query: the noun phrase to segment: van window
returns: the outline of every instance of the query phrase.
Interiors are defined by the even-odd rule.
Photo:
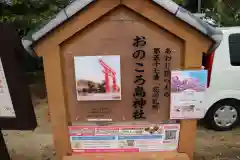
[[[240,66],[240,34],[231,34],[229,37],[229,47],[230,57],[231,65],[234,66]]]

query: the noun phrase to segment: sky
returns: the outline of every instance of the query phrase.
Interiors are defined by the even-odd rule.
[[[176,72],[180,78],[184,79],[189,78],[194,78],[199,79],[200,83],[200,84],[205,85],[207,82],[207,72],[206,70],[202,70],[190,71],[184,70],[186,71],[181,72],[183,71],[178,71]]]
[[[191,78],[192,77],[198,79],[199,79],[200,83],[200,84],[205,85],[203,84],[207,84],[207,71],[205,70],[202,70],[198,71],[194,71],[196,72],[192,71],[192,73],[190,70],[189,74]]]
[[[100,83],[105,79],[103,71],[103,66],[102,68],[98,60],[100,58],[111,68],[116,72],[117,84],[119,86],[121,86],[120,71],[120,56],[76,56],[75,58],[74,56],[75,72],[76,80],[84,79],[85,80],[89,80]],[[112,79],[109,80],[112,81]]]

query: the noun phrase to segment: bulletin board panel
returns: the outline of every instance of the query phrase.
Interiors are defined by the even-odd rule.
[[[4,130],[34,130],[37,126],[37,122],[35,114],[27,81],[26,73],[24,69],[24,57],[25,51],[21,43],[21,40],[16,30],[13,25],[2,23],[0,23],[0,35],[1,33],[0,42],[0,51],[1,49],[0,56],[0,94],[0,128]]]
[[[72,122],[85,121],[87,118],[83,115],[92,107],[85,102],[78,102],[76,97],[75,77],[73,67],[73,59],[74,55],[96,55],[109,54],[117,51],[122,53],[113,53],[121,56],[121,72],[122,88],[126,88],[122,93],[122,104],[125,104],[125,98],[130,100],[131,107],[132,99],[128,96],[133,94],[133,88],[127,88],[128,84],[127,78],[123,78],[123,74],[129,76],[135,76],[133,71],[122,73],[130,69],[134,70],[134,67],[128,69],[126,65],[133,66],[134,63],[131,56],[135,49],[132,45],[135,36],[147,36],[155,39],[147,39],[154,45],[162,45],[159,47],[165,47],[164,44],[170,44],[177,47],[175,53],[179,53],[179,58],[182,58],[176,68],[193,69],[200,69],[201,65],[201,52],[206,52],[213,42],[185,23],[179,20],[175,17],[171,15],[164,9],[147,0],[140,1],[136,0],[100,0],[88,6],[88,9],[81,12],[68,21],[57,28],[35,44],[34,48],[38,55],[43,57],[48,95],[50,113],[53,126],[53,133],[57,156],[58,159],[71,154],[71,149],[68,130],[70,115]],[[181,120],[181,128],[179,141],[178,152],[187,154],[192,159],[193,155],[196,126],[196,120]],[[102,101],[98,103],[100,107],[106,105],[112,107],[112,111],[122,113],[123,112],[119,107],[118,103],[113,101],[107,103]],[[185,40],[183,41],[160,28],[159,26],[166,28],[172,33]],[[166,118],[159,116],[159,120],[168,118],[168,114],[154,112],[158,115],[164,114]],[[77,111],[82,112],[79,116],[84,116],[77,120],[76,119],[78,115],[73,112]],[[145,19],[134,14],[135,12],[155,23],[151,23]],[[127,113],[130,120],[132,119],[132,108]],[[140,26],[134,28],[130,26],[140,22]],[[156,153],[158,158],[165,154],[163,152]],[[121,116],[112,114],[117,121],[117,117],[122,120]],[[115,50],[111,45],[118,46],[123,46]],[[97,105],[96,102],[89,102],[93,107]],[[122,23],[118,23],[122,18],[126,20]],[[107,35],[96,32],[96,30],[104,32]],[[108,13],[103,19],[99,18]],[[123,9],[124,6],[132,10]],[[109,14],[109,10],[116,11]],[[158,41],[164,37],[164,41]],[[74,39],[80,42],[73,42]],[[98,43],[101,38],[101,45]],[[151,155],[144,152],[144,155]],[[131,21],[132,17],[136,21]],[[160,107],[159,112],[164,107]],[[148,107],[152,108],[151,103]],[[114,34],[114,36],[105,36]],[[134,154],[128,154],[129,157]],[[119,38],[112,39],[116,36]],[[90,25],[94,21],[96,23]],[[106,26],[105,30],[102,26]],[[110,42],[114,40],[114,44]],[[150,35],[145,35],[144,32]],[[131,53],[128,52],[131,48]],[[132,91],[130,93],[125,91]],[[101,26],[99,23],[101,20]]]
[[[143,107],[144,115],[149,122],[160,122],[158,121],[169,119],[169,104],[170,100],[169,96],[170,90],[170,85],[168,85],[170,81],[170,75],[168,71],[172,69],[180,69],[183,65],[183,52],[184,42],[180,39],[149,21],[129,10],[123,7],[121,7],[108,14],[99,20],[102,22],[97,21],[92,24],[86,29],[72,37],[60,45],[61,49],[61,57],[64,67],[64,72],[63,70],[67,99],[68,99],[67,103],[72,123],[86,121],[89,119],[110,119],[113,121],[130,121],[135,120],[132,113],[136,110],[133,108],[135,88],[143,82],[134,83],[136,76],[142,76],[146,82],[142,86],[146,96],[142,98],[147,102]],[[76,84],[74,62],[74,57],[79,56],[105,56],[108,55],[120,55],[121,71],[121,100],[103,101],[77,101]],[[153,90],[159,90],[159,98],[157,98],[159,105],[154,105],[153,94],[157,94]],[[141,42],[134,46],[137,36]],[[157,74],[157,70],[159,78],[154,80],[153,76]],[[90,68],[81,68],[84,70],[88,70]],[[145,38],[145,42],[141,41]],[[155,60],[159,58],[159,62]],[[140,118],[139,120],[146,120]]]

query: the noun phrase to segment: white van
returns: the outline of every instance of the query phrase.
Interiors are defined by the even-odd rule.
[[[231,27],[229,28],[218,28],[223,31],[223,35],[221,43],[215,51],[215,52],[209,55],[205,55],[203,59],[203,64],[208,71],[208,87],[206,93],[206,97],[204,102],[204,106],[207,107],[204,119],[204,124],[209,128],[220,131],[224,131],[229,130],[236,126],[240,120],[240,27]]]

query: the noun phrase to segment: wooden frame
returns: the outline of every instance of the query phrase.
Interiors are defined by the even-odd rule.
[[[184,22],[178,19],[162,8],[158,6],[149,0],[130,0],[99,0],[89,5],[88,10],[84,10],[79,13],[70,20],[56,28],[56,29],[40,40],[33,46],[38,56],[43,56],[43,59],[45,71],[46,84],[48,93],[49,106],[53,130],[53,134],[57,156],[58,159],[71,154],[71,148],[68,134],[69,116],[67,102],[68,100],[66,95],[64,78],[63,77],[63,61],[61,58],[60,44],[71,37],[76,33],[83,29],[96,20],[100,18],[110,11],[122,5],[138,13],[142,16],[146,18],[184,40],[184,69],[200,69],[201,66],[202,52],[207,52],[208,48],[212,45],[212,41]],[[175,152],[161,153],[143,153],[149,157],[154,156],[156,159],[166,157],[166,155],[172,155],[172,159],[176,154],[175,158],[180,160],[180,156],[188,155],[189,158],[192,159],[194,150],[196,131],[196,120],[181,120],[181,124],[180,139],[178,151],[185,154],[182,155]],[[118,157],[119,159],[124,157],[126,159],[130,158],[131,154],[122,154],[121,152],[122,157]],[[116,154],[109,154],[104,158],[116,156],[121,156]],[[141,157],[142,153],[134,153],[133,155]],[[87,157],[91,156],[86,154]],[[186,157],[182,159],[187,159]]]
[[[7,83],[16,116],[15,118],[9,117],[0,117],[0,128],[3,130],[34,130],[37,126],[37,122],[32,102],[30,92],[28,88],[27,79],[23,65],[25,63],[23,62],[25,51],[21,43],[20,37],[15,29],[12,25],[0,23],[0,31],[2,36],[0,37],[1,43],[1,47],[0,45],[1,51],[0,56],[4,70]]]

